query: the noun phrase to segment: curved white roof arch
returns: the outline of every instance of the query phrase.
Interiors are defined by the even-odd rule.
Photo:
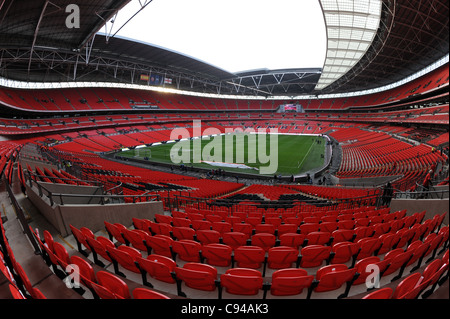
[[[327,44],[326,57],[321,76],[316,86],[316,90],[321,90],[334,82],[347,73],[364,55],[372,44],[378,29],[380,22],[382,7],[382,0],[320,0],[325,20],[327,36]]]

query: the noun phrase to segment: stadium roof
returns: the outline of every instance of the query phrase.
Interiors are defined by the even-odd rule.
[[[327,27],[328,45],[327,55],[323,69],[258,70],[235,74],[228,72],[192,57],[152,45],[104,33],[97,33],[131,0],[118,0],[100,1],[82,0],[76,1],[82,19],[79,28],[68,28],[67,23],[71,13],[65,0],[36,0],[32,1],[4,0],[0,2],[0,77],[29,82],[53,82],[70,81],[115,82],[152,85],[146,76],[156,75],[170,80],[164,84],[177,89],[206,93],[271,96],[276,95],[290,96],[316,94],[331,94],[365,90],[383,86],[399,81],[421,70],[449,53],[449,0],[389,0],[377,1],[320,0]],[[353,52],[359,52],[361,56],[349,58]],[[152,0],[142,1],[142,8],[149,4]],[[367,6],[355,6],[359,3],[367,3]],[[347,68],[341,70],[344,64]]]

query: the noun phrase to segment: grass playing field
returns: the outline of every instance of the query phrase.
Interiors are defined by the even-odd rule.
[[[227,171],[241,172],[259,174],[270,169],[275,169],[271,174],[275,173],[287,176],[300,174],[323,165],[326,140],[322,137],[299,135],[279,135],[231,134],[229,135],[221,135],[214,137],[163,144],[121,152],[119,156],[131,157],[148,160],[153,162],[172,163],[176,165],[183,164],[200,168],[216,169],[221,168]],[[225,167],[223,163],[239,163],[257,169],[247,169],[231,167]],[[217,167],[203,162],[204,161],[219,163]]]

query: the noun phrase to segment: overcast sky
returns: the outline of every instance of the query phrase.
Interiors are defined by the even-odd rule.
[[[322,67],[325,60],[326,38],[324,20],[318,0],[159,0],[153,0],[148,6],[123,27],[117,35],[156,45],[185,54],[231,72],[236,72],[263,68],[272,69]],[[118,13],[113,33],[130,17],[137,11],[140,5],[138,0],[133,1]]]

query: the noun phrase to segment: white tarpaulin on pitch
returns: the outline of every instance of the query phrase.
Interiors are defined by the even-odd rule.
[[[245,169],[251,169],[258,170],[257,168],[246,166],[248,165],[242,164],[228,163],[220,162],[206,161],[202,161],[202,163],[205,163],[213,166],[222,167],[234,168]]]

